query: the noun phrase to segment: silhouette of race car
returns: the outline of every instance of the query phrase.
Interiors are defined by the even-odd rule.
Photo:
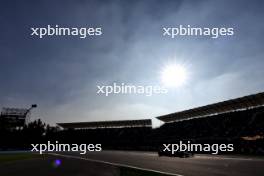
[[[159,149],[158,154],[159,157],[163,156],[176,157],[184,158],[193,157],[194,155],[194,153],[183,151],[178,151],[173,153],[170,151],[165,150],[167,151],[165,151],[161,149]]]

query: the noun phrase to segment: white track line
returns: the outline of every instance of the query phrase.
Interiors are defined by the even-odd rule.
[[[54,153],[47,153],[48,155],[59,156],[67,158],[70,158],[84,160],[94,162],[106,164],[119,167],[125,167],[133,169],[137,169],[140,170],[153,172],[167,175],[176,176],[184,176],[184,175],[172,173],[166,172],[150,169],[143,168],[134,166],[127,165],[125,164],[115,163],[99,160],[92,159],[79,157],[77,156],[73,156],[60,154]]]

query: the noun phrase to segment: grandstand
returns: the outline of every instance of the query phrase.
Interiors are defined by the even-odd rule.
[[[3,108],[1,112],[0,119],[1,117],[1,122],[3,123],[7,123],[13,126],[23,126],[25,123],[27,116],[27,109],[10,108]]]
[[[66,143],[100,143],[106,149],[111,149],[134,150],[141,150],[150,144],[146,144],[147,138],[151,133],[152,131],[152,123],[151,119],[142,119],[140,120],[133,120],[111,121],[86,122],[66,123],[59,123],[57,124],[65,130],[63,130],[58,132],[55,136],[47,134],[47,138],[50,140],[59,140]]]
[[[37,107],[36,103],[35,105],[34,103],[29,109],[23,108],[8,108],[6,107],[2,108],[2,110],[0,116],[0,126],[2,127],[13,128],[17,127],[21,127],[26,124],[29,120],[30,116],[30,112],[32,109]]]
[[[84,143],[89,142],[98,143],[102,143],[105,149],[138,150],[156,150],[163,143],[176,143],[180,140],[188,140],[199,143],[233,143],[237,145],[235,153],[252,153],[253,150],[256,153],[264,153],[264,147],[262,143],[264,138],[264,93],[255,94],[208,105],[157,117],[156,118],[166,123],[160,127],[155,129],[151,128],[151,119],[135,120],[113,121],[89,122],[63,123],[57,123],[64,129],[57,134],[57,139],[63,139],[67,142]]]
[[[166,123],[170,122],[174,122],[194,118],[204,117],[214,115],[242,110],[245,110],[257,107],[262,106],[264,105],[264,92],[256,94],[242,97],[225,101],[196,108],[179,112],[174,113],[158,117],[156,118]]]
[[[235,153],[251,153],[264,154],[264,93],[256,94],[204,106],[179,112],[157,117],[161,121],[165,122],[165,124],[152,132],[151,140],[155,145],[159,145],[161,143],[173,143],[182,140],[189,140],[198,143],[235,143]]]
[[[151,119],[144,119],[140,120],[132,120],[114,121],[105,121],[89,122],[85,122],[67,123],[57,123],[57,125],[58,125],[65,129],[69,128],[74,129],[88,129],[107,128],[120,128],[139,127],[151,127],[152,125]]]
[[[2,133],[2,143],[0,146],[4,144],[6,148],[11,147],[24,147],[30,145],[34,139],[38,143],[49,141],[59,141],[62,143],[75,143],[80,144],[87,143],[101,143],[104,150],[110,149],[119,150],[152,150],[156,151],[161,144],[168,143],[177,143],[181,140],[186,140],[198,143],[206,143],[210,144],[219,143],[233,143],[236,149],[235,153],[252,154],[264,154],[264,92],[256,94],[204,106],[179,112],[157,117],[161,121],[165,122],[160,128],[152,128],[152,123],[151,119],[132,120],[106,121],[88,122],[56,123],[64,130],[53,130],[50,128],[36,128],[41,125],[34,124],[21,130]],[[13,111],[8,110],[1,114],[1,117],[12,117]],[[25,110],[20,114],[25,114]],[[19,143],[11,143],[15,141]]]

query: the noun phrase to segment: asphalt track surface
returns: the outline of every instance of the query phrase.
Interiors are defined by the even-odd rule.
[[[264,159],[260,158],[240,157],[223,156],[197,155],[192,158],[158,157],[157,153],[149,152],[138,152],[116,151],[103,151],[101,152],[90,152],[85,155],[81,155],[78,153],[53,153],[45,154],[44,157],[32,159],[16,161],[4,164],[0,164],[0,176],[49,176],[53,175],[70,176],[118,176],[120,171],[119,166],[129,167],[139,169],[152,171],[180,176],[225,176],[264,176]],[[53,163],[57,159],[61,159],[61,164],[59,167],[55,167]]]
[[[179,176],[225,176],[264,176],[264,159],[260,158],[248,157],[223,156],[201,155],[196,155],[195,157],[189,158],[163,157],[159,157],[156,153],[148,152],[138,152],[116,151],[103,151],[101,152],[90,152],[85,155],[81,155],[77,153],[59,153],[58,152],[59,156],[82,160],[101,163],[103,164],[115,166],[121,165],[122,166],[127,166],[142,169],[150,170],[159,172],[170,173]]]

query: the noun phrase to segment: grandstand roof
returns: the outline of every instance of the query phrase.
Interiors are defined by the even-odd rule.
[[[24,119],[26,114],[27,116],[28,109],[14,108],[4,108],[6,107],[2,108],[1,115],[1,116],[10,117],[22,117],[20,118],[24,117]]]
[[[107,121],[89,122],[83,122],[65,123],[56,123],[60,126],[64,128],[84,128],[88,129],[95,128],[116,128],[133,127],[151,127],[152,125],[151,119],[144,119],[140,120],[132,120],[114,121]]]
[[[192,118],[201,117],[228,112],[251,108],[264,105],[264,92],[256,94],[255,94],[238,98],[225,101],[217,103],[199,107],[174,113],[169,114],[167,115],[156,117],[160,120],[166,123],[168,122],[172,122],[184,120]]]

